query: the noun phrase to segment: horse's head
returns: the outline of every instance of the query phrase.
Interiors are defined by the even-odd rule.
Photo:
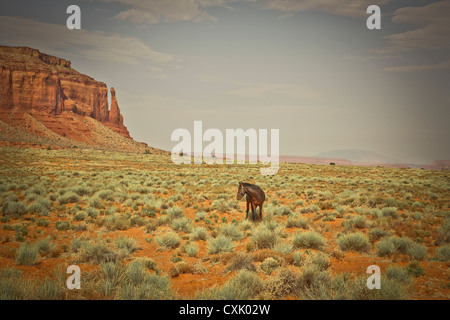
[[[236,198],[237,200],[241,200],[244,197],[245,193],[244,187],[242,182],[239,182],[238,192]]]

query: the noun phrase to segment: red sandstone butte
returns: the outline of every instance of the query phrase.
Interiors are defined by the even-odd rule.
[[[108,128],[131,140],[128,130],[124,125],[115,94],[115,90],[111,87],[111,109],[108,108],[108,89],[105,83],[94,80],[93,78],[78,72],[71,67],[71,61],[41,53],[39,50],[27,47],[16,47],[0,46],[0,120],[10,125],[38,135],[43,132],[38,125],[34,125],[30,119],[34,118],[48,129],[64,137],[83,142],[90,143],[90,133],[83,119],[89,117],[98,121]]]

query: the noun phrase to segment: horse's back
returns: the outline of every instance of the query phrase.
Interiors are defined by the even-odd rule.
[[[265,193],[262,189],[262,188],[257,185],[249,184],[249,186],[253,187],[255,189],[260,193],[261,199],[259,199],[261,204],[265,201]]]

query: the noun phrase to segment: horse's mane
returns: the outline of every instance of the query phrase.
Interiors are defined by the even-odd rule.
[[[252,187],[256,186],[256,185],[248,183],[244,183],[243,181],[242,185],[245,187]]]

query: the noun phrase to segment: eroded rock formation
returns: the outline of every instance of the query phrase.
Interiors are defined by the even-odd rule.
[[[24,119],[26,114],[31,115],[51,130],[62,136],[77,140],[86,140],[86,130],[81,117],[88,117],[93,118],[124,137],[131,138],[127,129],[123,123],[123,117],[120,112],[115,94],[115,90],[111,87],[111,111],[108,107],[108,90],[106,84],[98,81],[73,69],[70,61],[42,53],[38,50],[26,47],[14,47],[0,46],[0,119],[8,124],[17,126],[26,130],[28,125]],[[78,114],[81,118],[72,116]]]

